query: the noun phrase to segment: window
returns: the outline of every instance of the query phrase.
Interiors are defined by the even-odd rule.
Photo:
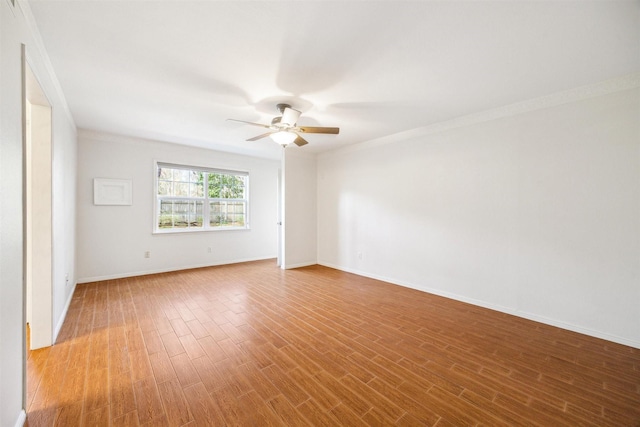
[[[229,229],[249,229],[248,216],[248,173],[244,172],[157,163],[155,232],[162,232],[216,230]]]

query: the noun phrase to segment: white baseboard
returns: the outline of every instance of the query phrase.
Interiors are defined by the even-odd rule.
[[[331,268],[366,277],[409,288],[455,300],[519,317],[556,327],[624,345],[640,349],[640,342],[622,337],[598,331],[538,315],[513,309],[458,295],[403,281],[388,277],[377,275],[324,262],[319,261],[318,264]]]
[[[142,271],[117,273],[109,275],[98,276],[79,278],[77,282],[79,284],[124,278],[141,276],[153,274],[157,274],[177,271],[225,265],[273,259],[275,265],[275,256],[269,256],[267,257],[250,258],[237,260],[231,260],[213,263],[193,265],[150,270]]]
[[[23,427],[26,420],[26,413],[24,409],[20,411],[19,415],[15,424],[15,427]]]
[[[307,262],[292,264],[288,264],[284,265],[283,263],[282,269],[292,269],[310,266],[313,265],[317,265],[317,262],[315,261],[309,261],[311,262]]]
[[[65,319],[74,294],[77,283],[72,286],[73,287],[67,299],[65,306],[56,326],[54,332],[52,339],[52,343],[56,343],[59,333],[63,325]]]

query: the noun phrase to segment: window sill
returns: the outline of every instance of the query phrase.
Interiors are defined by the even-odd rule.
[[[158,235],[182,234],[199,233],[217,232],[232,231],[249,231],[252,229],[249,227],[225,227],[223,228],[218,228],[196,229],[175,229],[161,230],[155,229],[151,234]]]

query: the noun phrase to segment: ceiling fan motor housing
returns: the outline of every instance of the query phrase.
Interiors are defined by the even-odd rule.
[[[279,122],[282,125],[286,127],[293,127],[296,125],[297,121],[301,114],[301,112],[297,110],[291,108],[291,106],[287,104],[278,104],[277,108],[281,113],[282,115]]]
[[[285,109],[287,108],[291,108],[290,104],[280,103],[276,105],[276,107],[277,111],[281,114],[284,114]]]

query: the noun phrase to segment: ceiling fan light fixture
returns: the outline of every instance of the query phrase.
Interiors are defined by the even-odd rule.
[[[298,136],[294,133],[286,131],[279,131],[281,132],[274,133],[269,136],[277,143],[284,146],[291,144],[297,137]]]

